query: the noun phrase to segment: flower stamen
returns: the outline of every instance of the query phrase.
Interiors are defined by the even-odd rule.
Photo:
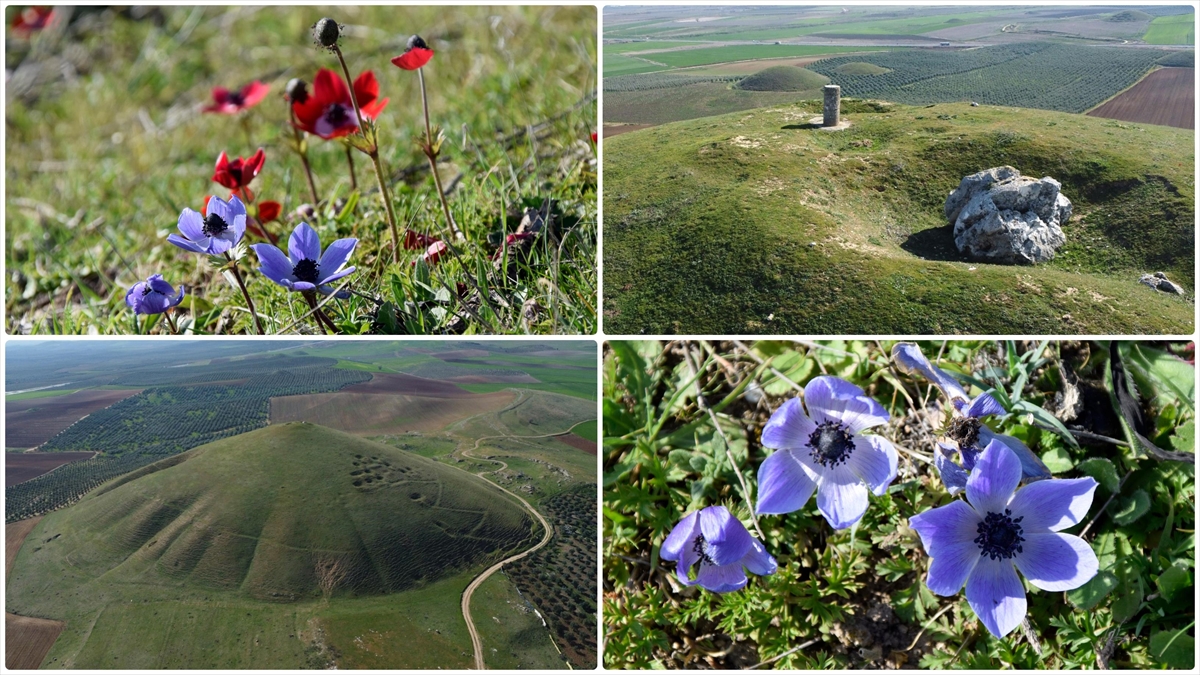
[[[981,556],[989,556],[994,560],[998,560],[1012,558],[1017,552],[1024,552],[1021,543],[1025,540],[1021,535],[1023,531],[1019,523],[1023,520],[1023,516],[1015,519],[1011,519],[1011,509],[1005,509],[1003,514],[989,512],[983,521],[977,527],[978,536],[973,540],[981,549]]]
[[[308,258],[300,260],[293,268],[292,273],[297,280],[315,284],[319,278],[319,266],[317,262]]]
[[[813,461],[825,467],[835,467],[848,459],[854,447],[853,438],[847,427],[836,422],[828,421],[820,424],[809,438],[810,455]]]
[[[205,235],[210,237],[217,236],[225,232],[230,227],[219,214],[211,213],[205,217],[202,230]]]
[[[970,448],[977,447],[979,440],[979,434],[982,424],[978,418],[965,417],[955,417],[951,423],[946,435],[951,439],[957,442],[960,448]]]

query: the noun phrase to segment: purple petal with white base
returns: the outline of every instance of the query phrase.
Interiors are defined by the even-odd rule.
[[[1012,563],[1008,560],[995,560],[981,556],[967,580],[965,594],[969,604],[988,630],[997,637],[1003,637],[1020,624],[1026,613],[1027,605],[1024,588]]]
[[[798,510],[804,506],[817,488],[815,480],[809,476],[800,458],[801,451],[784,449],[777,451],[765,460],[759,468],[759,482],[757,512],[761,514],[783,514]]]
[[[834,529],[843,529],[851,526],[860,520],[868,505],[868,488],[859,477],[855,475],[849,467],[840,466],[823,472],[818,482],[817,505],[822,514]]]
[[[252,246],[260,261],[259,271],[278,285],[290,290],[303,292],[318,291],[327,295],[334,291],[328,284],[355,272],[355,267],[342,268],[357,245],[357,239],[346,238],[333,241],[322,256],[318,234],[307,223],[302,222],[297,225],[289,239],[289,247],[287,252],[267,244],[256,244]],[[338,293],[339,298],[349,297],[348,293]]]
[[[764,575],[774,573],[777,564],[765,549],[724,506],[709,506],[682,519],[668,535],[660,548],[660,558],[676,562],[676,575],[684,585],[698,585],[714,592],[724,593],[740,589],[747,583],[745,568],[756,574]],[[694,579],[690,576],[693,566],[699,566]]]
[[[181,285],[178,292],[158,274],[150,276],[147,280],[136,283],[127,293],[125,297],[125,302],[135,313],[144,315],[159,314],[180,304],[186,295],[185,288]]]
[[[761,441],[764,446],[770,448],[784,449],[803,448],[807,446],[810,436],[817,426],[805,415],[800,398],[794,398],[787,401],[775,411],[763,429],[761,436]]]
[[[315,230],[304,221],[297,225],[289,239],[288,252],[289,258],[294,265],[305,259],[317,262],[321,256],[321,249],[319,237]]]
[[[864,482],[876,496],[882,495],[897,475],[898,465],[898,456],[891,442],[881,436],[873,435],[865,435],[854,438],[855,450],[848,461],[848,465],[854,474]]]
[[[208,202],[205,215],[188,208],[183,209],[177,223],[179,231],[183,236],[171,234],[167,237],[169,243],[189,251],[211,255],[220,255],[228,251],[238,244],[244,235],[246,224],[246,213],[244,205],[237,197],[232,197],[228,203],[216,196],[211,196]]]

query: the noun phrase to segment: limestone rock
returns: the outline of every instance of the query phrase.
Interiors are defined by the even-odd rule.
[[[1023,176],[1012,166],[1001,166],[964,177],[958,188],[950,193],[944,205],[945,218],[954,226],[955,243],[959,251],[976,260],[1007,264],[1031,264],[1048,261],[1066,240],[1060,226],[1072,215],[1072,204],[1060,191],[1061,183],[1049,177],[1038,179]]]
[[[1138,281],[1157,290],[1167,293],[1179,295],[1185,295],[1185,291],[1183,287],[1176,283],[1169,280],[1164,272],[1156,272],[1153,274],[1144,274]]]

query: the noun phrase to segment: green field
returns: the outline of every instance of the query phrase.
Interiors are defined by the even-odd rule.
[[[798,45],[736,45],[655,53],[645,57],[666,64],[674,68],[681,68],[737,61],[790,57],[796,57],[853,52],[863,52],[878,51],[883,48],[873,47],[837,47]]]
[[[597,423],[594,421],[588,421],[576,425],[572,430],[573,433],[587,439],[595,441],[597,440]]]
[[[472,612],[485,649],[488,668],[494,669],[562,669],[563,663],[551,635],[535,611],[539,611],[535,605],[522,595],[507,574],[501,572],[493,575],[480,586],[472,596]]]
[[[620,54],[632,52],[690,46],[698,44],[697,42],[691,41],[635,41],[637,42],[605,43],[603,47],[604,54]]]
[[[67,621],[68,627],[51,652],[47,665],[81,668],[188,668],[296,668],[319,665],[341,653],[354,665],[397,668],[453,665],[455,655],[470,648],[464,627],[458,636],[425,633],[426,626],[462,626],[456,596],[483,566],[539,537],[539,527],[516,502],[482,481],[422,457],[308,423],[272,427],[198,448],[161,469],[159,464],[104,486],[71,508],[46,516],[22,547],[8,584],[7,611]],[[394,638],[380,641],[386,657],[373,661],[354,647],[367,628],[405,637],[403,650]],[[414,649],[413,639],[433,642],[431,649]],[[428,617],[441,611],[443,620],[431,622]]]
[[[1145,43],[1152,44],[1175,45],[1185,44],[1190,45],[1195,44],[1195,15],[1193,13],[1158,17],[1152,21],[1148,30],[1142,38]]]
[[[609,333],[813,334],[850,333],[942,334],[947,333],[1189,333],[1193,327],[1192,305],[1137,284],[1139,274],[1160,269],[1189,289],[1194,285],[1194,221],[1193,131],[1133,126],[1096,118],[1044,111],[951,104],[915,107],[846,101],[842,111],[854,126],[836,135],[804,127],[821,108],[818,101],[675,123],[613,137],[606,145],[605,322]],[[944,199],[964,175],[1010,163],[1027,175],[1056,177],[1075,206],[1075,216],[1064,228],[1068,241],[1051,263],[1029,268],[966,263],[955,249],[942,210]]]
[[[614,53],[605,55],[603,65],[605,77],[655,72],[668,69],[668,66],[657,65],[643,60]]]
[[[46,398],[67,395],[80,390],[76,389],[63,389],[61,390],[44,390],[31,392],[27,392],[19,394],[7,394],[4,401],[15,401]]]

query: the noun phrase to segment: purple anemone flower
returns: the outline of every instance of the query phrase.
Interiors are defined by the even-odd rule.
[[[1082,521],[1090,508],[1097,483],[1091,478],[1041,480],[1017,490],[1023,470],[1016,454],[1005,444],[992,440],[980,454],[966,484],[966,501],[958,500],[910,517],[910,526],[917,531],[931,561],[926,583],[931,592],[944,596],[956,594],[965,584],[968,603],[990,632],[1000,638],[1020,624],[1026,612],[1026,597],[1017,569],[1037,588],[1055,593],[1081,587],[1097,573],[1099,560],[1083,538],[1059,532]]]
[[[676,575],[685,586],[698,585],[714,592],[723,593],[741,589],[748,581],[744,568],[757,575],[769,575],[776,571],[776,561],[765,549],[724,506],[709,506],[685,517],[674,527],[662,544],[660,558],[676,562]],[[690,577],[692,567],[699,565],[694,579]]]
[[[983,393],[974,399],[970,399],[963,387],[952,377],[929,362],[917,345],[910,343],[898,343],[893,348],[891,356],[901,371],[908,373],[917,372],[929,379],[950,401],[952,408],[952,420],[945,434],[954,444],[938,443],[938,452],[934,453],[935,464],[948,491],[953,495],[965,489],[968,474],[973,468],[981,449],[993,441],[998,441],[1010,448],[1019,460],[1024,477],[1032,481],[1049,478],[1051,473],[1041,460],[1023,443],[1015,437],[996,433],[982,423],[982,418],[991,415],[1001,416],[1008,413],[989,393]],[[961,455],[962,465],[951,461],[955,451]]]
[[[125,299],[127,306],[134,310],[135,314],[159,314],[181,303],[185,295],[185,288],[181,285],[177,294],[173,287],[158,273],[150,276],[147,280],[136,283],[127,293]]]
[[[816,490],[818,508],[827,521],[836,529],[849,527],[860,520],[868,505],[868,491],[881,496],[897,474],[897,452],[889,441],[877,435],[862,435],[861,431],[887,423],[889,416],[880,404],[866,395],[861,388],[836,377],[818,376],[805,386],[804,397],[808,412],[807,416],[799,398],[790,399],[775,411],[762,432],[762,445],[778,450],[765,460],[759,470],[759,488],[757,510],[758,514],[781,514],[801,509]]]
[[[329,284],[354,272],[356,267],[343,267],[359,241],[355,238],[345,238],[334,241],[322,252],[318,235],[307,223],[301,222],[295,228],[289,240],[287,253],[269,244],[256,244],[252,246],[260,261],[259,271],[277,284],[293,291],[318,291],[327,295],[333,291]]]
[[[246,227],[246,210],[244,205],[235,195],[227,202],[216,196],[212,196],[205,205],[205,216],[189,208],[184,208],[178,220],[178,228],[184,237],[172,234],[167,237],[169,242],[186,250],[211,255],[223,254],[238,244],[244,235]]]

